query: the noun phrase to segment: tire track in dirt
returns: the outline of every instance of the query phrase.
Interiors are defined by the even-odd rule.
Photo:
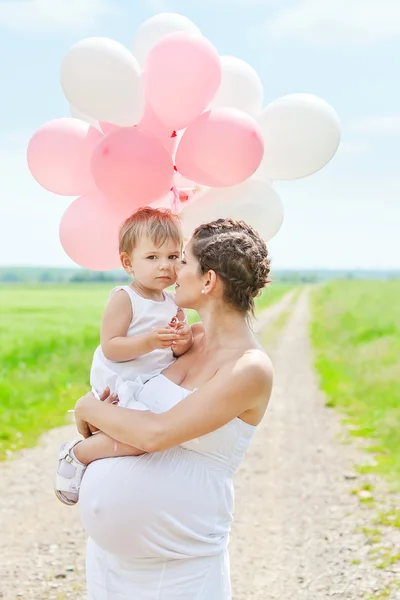
[[[309,306],[307,289],[300,295],[272,356],[275,374],[273,395],[265,417],[235,480],[236,496],[235,518],[231,541],[231,562],[234,600],[321,600],[332,598],[343,600],[363,598],[385,588],[389,573],[375,567],[366,557],[370,548],[364,534],[356,531],[356,527],[371,526],[371,511],[359,505],[358,498],[350,493],[355,486],[354,463],[362,461],[366,456],[353,445],[340,443],[347,439],[339,415],[325,406],[312,365],[312,357],[308,333]],[[390,598],[400,598],[393,592]],[[391,535],[399,536],[395,530]]]

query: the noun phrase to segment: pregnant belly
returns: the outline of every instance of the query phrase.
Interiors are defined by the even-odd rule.
[[[179,447],[166,452],[132,457],[107,459],[94,462],[87,470],[83,479],[79,502],[83,524],[90,537],[105,550],[126,558],[178,558],[214,555],[222,551],[226,546],[232,518],[233,500],[231,479],[222,471],[216,469],[206,458]]]

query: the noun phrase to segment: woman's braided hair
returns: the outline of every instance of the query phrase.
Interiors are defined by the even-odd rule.
[[[209,270],[214,270],[224,283],[224,300],[240,312],[254,314],[254,299],[269,282],[270,264],[267,247],[265,243],[257,232],[253,228],[242,221],[238,221],[231,219],[220,219],[200,226],[193,232],[191,251],[199,263],[202,275]]]

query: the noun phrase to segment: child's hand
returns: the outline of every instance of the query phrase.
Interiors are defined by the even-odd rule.
[[[186,345],[192,342],[192,331],[191,327],[188,323],[184,322],[179,322],[175,330],[178,335],[178,339],[172,343],[173,347]]]
[[[175,318],[175,330],[178,336],[177,340],[173,342],[172,346],[175,356],[178,356],[186,352],[191,346],[193,342],[192,330],[190,325],[185,321],[185,315],[182,309],[179,309]]]
[[[168,325],[164,327],[152,330],[150,333],[150,337],[152,348],[153,350],[158,349],[167,349],[171,347],[174,341],[178,340],[178,335],[174,327]]]

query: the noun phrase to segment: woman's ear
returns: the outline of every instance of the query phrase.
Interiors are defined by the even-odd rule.
[[[205,279],[204,283],[203,288],[205,291],[205,293],[208,293],[212,291],[215,287],[217,283],[218,279],[216,274],[214,270],[209,270],[205,275]]]

